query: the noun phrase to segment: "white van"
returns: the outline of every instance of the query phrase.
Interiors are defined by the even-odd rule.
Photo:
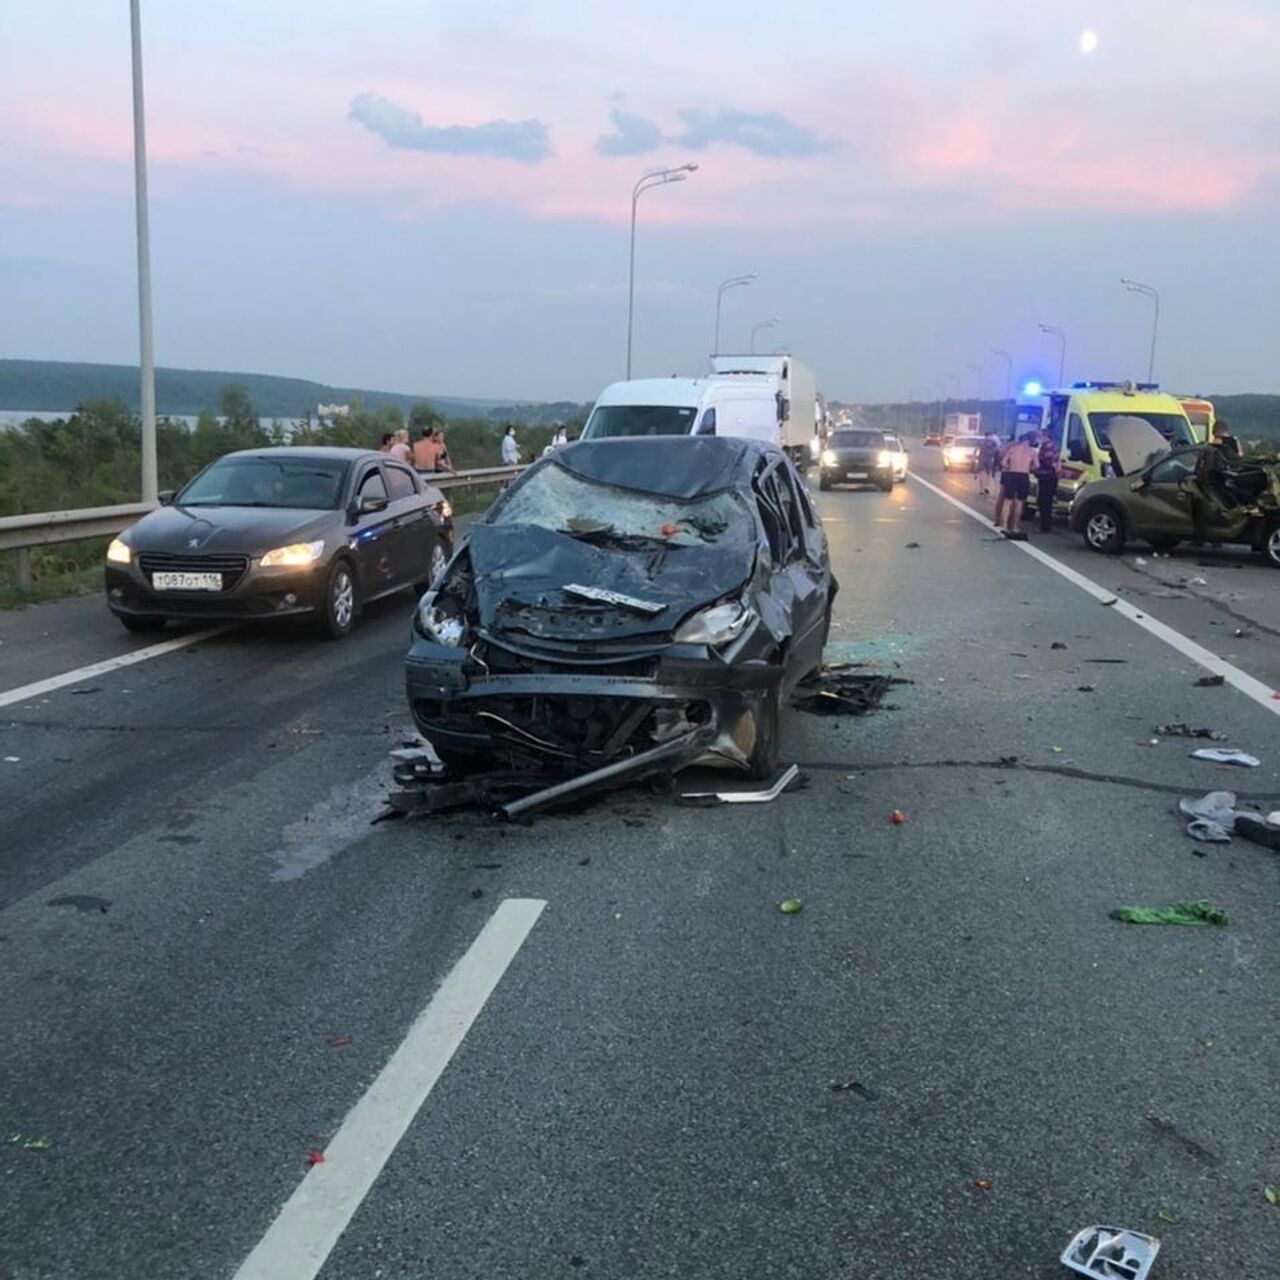
[[[695,378],[641,379],[611,384],[601,393],[583,430],[582,439],[655,435],[720,435],[779,443],[779,407],[775,383],[767,378],[729,378]]]

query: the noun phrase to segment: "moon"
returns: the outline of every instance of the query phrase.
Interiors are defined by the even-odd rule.
[[[1081,33],[1079,44],[1082,54],[1088,55],[1093,53],[1097,48],[1099,42],[1097,32],[1091,29],[1087,29]]]

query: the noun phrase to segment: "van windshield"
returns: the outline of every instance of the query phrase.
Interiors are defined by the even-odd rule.
[[[686,435],[690,433],[696,413],[696,407],[670,406],[622,405],[598,405],[593,412],[583,432],[584,439],[668,435]]]
[[[1091,428],[1098,444],[1104,451],[1110,448],[1109,430],[1111,422],[1118,418],[1138,418],[1148,423],[1158,431],[1171,446],[1190,445],[1196,443],[1186,418],[1180,414],[1138,411],[1126,409],[1121,411],[1093,412],[1088,415]]]
[[[884,448],[885,440],[883,433],[866,430],[842,430],[834,433],[829,440],[829,447],[836,448]]]

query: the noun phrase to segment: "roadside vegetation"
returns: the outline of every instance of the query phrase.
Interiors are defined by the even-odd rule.
[[[280,444],[377,448],[383,434],[407,427],[416,440],[425,426],[443,427],[453,466],[460,470],[501,465],[502,421],[479,418],[444,419],[429,403],[414,404],[407,412],[388,404],[372,412],[355,402],[348,416],[321,421],[307,420],[291,431],[278,421],[263,421],[242,384],[223,388],[219,415],[202,412],[194,426],[162,417],[156,425],[160,490],[179,488],[202,468],[232,450]],[[67,418],[32,418],[12,430],[0,432],[0,515],[107,506],[139,500],[141,431],[139,417],[118,400],[87,401]],[[105,539],[93,539],[31,550],[33,586],[25,591],[17,585],[16,557],[11,553],[0,555],[0,608],[98,589]],[[553,426],[516,426],[523,458],[537,457],[550,440]],[[484,509],[493,496],[493,490],[461,490],[454,505],[461,511]],[[568,423],[571,435],[577,435],[581,421]]]

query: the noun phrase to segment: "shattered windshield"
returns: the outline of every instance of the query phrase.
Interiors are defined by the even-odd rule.
[[[229,457],[213,464],[191,481],[176,498],[175,503],[184,507],[241,506],[293,509],[337,509],[348,466],[344,461],[301,457]]]
[[[690,433],[696,413],[696,407],[661,405],[654,406],[638,405],[600,405],[594,410],[583,433],[585,439],[663,435],[686,435]]]
[[[1121,411],[1093,412],[1088,415],[1091,426],[1099,446],[1105,450],[1110,448],[1110,423],[1119,418],[1136,418],[1146,422],[1160,433],[1171,446],[1190,445],[1195,443],[1188,420],[1181,414],[1141,411],[1126,409]]]
[[[687,501],[621,489],[592,482],[553,464],[534,472],[503,502],[489,523],[497,525],[534,525],[591,541],[622,542],[636,539],[676,545],[694,545],[705,542],[744,544],[754,539],[754,527],[744,503],[730,491]]]

